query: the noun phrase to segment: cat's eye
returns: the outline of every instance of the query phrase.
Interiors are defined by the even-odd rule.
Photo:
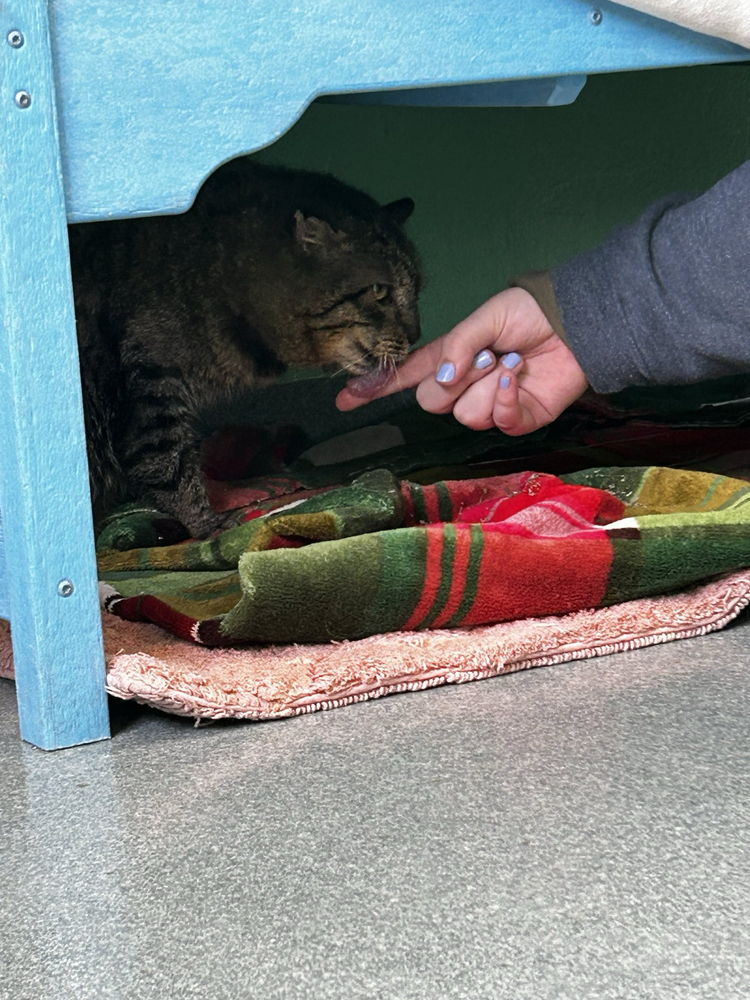
[[[389,287],[386,285],[376,283],[372,285],[372,291],[376,299],[381,300],[386,298],[389,292]]]

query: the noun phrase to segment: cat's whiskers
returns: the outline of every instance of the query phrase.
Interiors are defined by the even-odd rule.
[[[394,354],[390,353],[387,353],[382,356],[380,363],[381,370],[388,372],[391,377],[395,375],[398,367],[398,365]]]
[[[376,371],[382,374],[387,374],[391,377],[395,376],[403,357],[403,353],[397,350],[393,351],[377,352],[373,350],[363,350],[361,355],[357,359],[350,362],[345,362],[336,370],[327,374],[328,380],[333,379],[345,373],[350,377],[361,377]],[[366,371],[362,370],[363,362],[366,366]]]

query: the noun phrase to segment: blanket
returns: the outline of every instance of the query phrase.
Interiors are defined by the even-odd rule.
[[[591,611],[470,628],[387,634],[350,642],[278,645],[217,649],[187,643],[152,624],[126,621],[104,614],[102,618],[108,693],[118,698],[135,700],[170,713],[202,719],[273,719],[326,710],[386,695],[472,681],[539,666],[604,655],[705,634],[720,629],[738,616],[750,601],[750,572],[741,571],[678,593],[642,599]],[[14,676],[8,623],[0,620],[0,678]]]
[[[516,619],[564,614],[672,591],[750,566],[750,484],[726,477],[698,472],[651,468],[599,468],[564,476],[527,472],[504,476],[418,485],[381,470],[365,474],[348,486],[299,499],[242,523],[207,541],[99,553],[102,600],[106,610],[130,621],[154,623],[183,638],[212,647],[252,643],[328,642],[390,632],[475,626]]]
[[[723,38],[750,48],[750,0],[613,0],[615,2],[675,23],[698,32]]]
[[[656,396],[649,387],[631,389],[612,398],[587,394],[551,426],[521,438],[509,438],[496,430],[477,432],[461,426],[451,415],[427,414],[417,406],[409,406],[384,423],[367,426],[335,436],[300,453],[296,444],[305,437],[300,427],[229,427],[206,442],[204,468],[210,503],[215,511],[246,519],[346,483],[362,473],[385,467],[398,476],[424,482],[508,474],[531,468],[560,475],[594,467],[665,465],[719,472],[739,478],[750,478],[747,428],[750,424],[750,377],[740,376],[699,386],[672,387]],[[134,502],[118,507],[97,523],[97,550],[128,549],[172,544],[189,539],[185,527],[165,514]]]

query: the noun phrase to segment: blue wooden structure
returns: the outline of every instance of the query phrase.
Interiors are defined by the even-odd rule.
[[[25,740],[50,750],[108,736],[103,659],[66,223],[185,211],[207,175],[228,158],[269,145],[294,123],[313,99],[412,104],[562,104],[574,99],[589,73],[744,60],[749,52],[729,43],[695,34],[611,3],[582,0],[322,0],[145,0],[103,5],[96,0],[10,0],[0,6],[0,190],[0,426],[3,444],[0,474],[0,615],[11,618],[21,733]]]

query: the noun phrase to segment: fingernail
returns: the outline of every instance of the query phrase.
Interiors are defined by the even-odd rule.
[[[520,362],[522,360],[520,355],[515,352],[511,352],[501,358],[501,362],[506,368],[511,369],[515,368]]]
[[[494,360],[494,355],[488,350],[483,350],[475,356],[473,363],[473,367],[480,370],[484,369],[492,365]]]
[[[510,376],[503,375],[500,380],[500,385],[502,390],[508,389],[510,384]]]
[[[442,365],[438,371],[436,377],[436,381],[439,383],[450,383],[453,379],[455,375],[455,366],[451,363],[447,362]]]

